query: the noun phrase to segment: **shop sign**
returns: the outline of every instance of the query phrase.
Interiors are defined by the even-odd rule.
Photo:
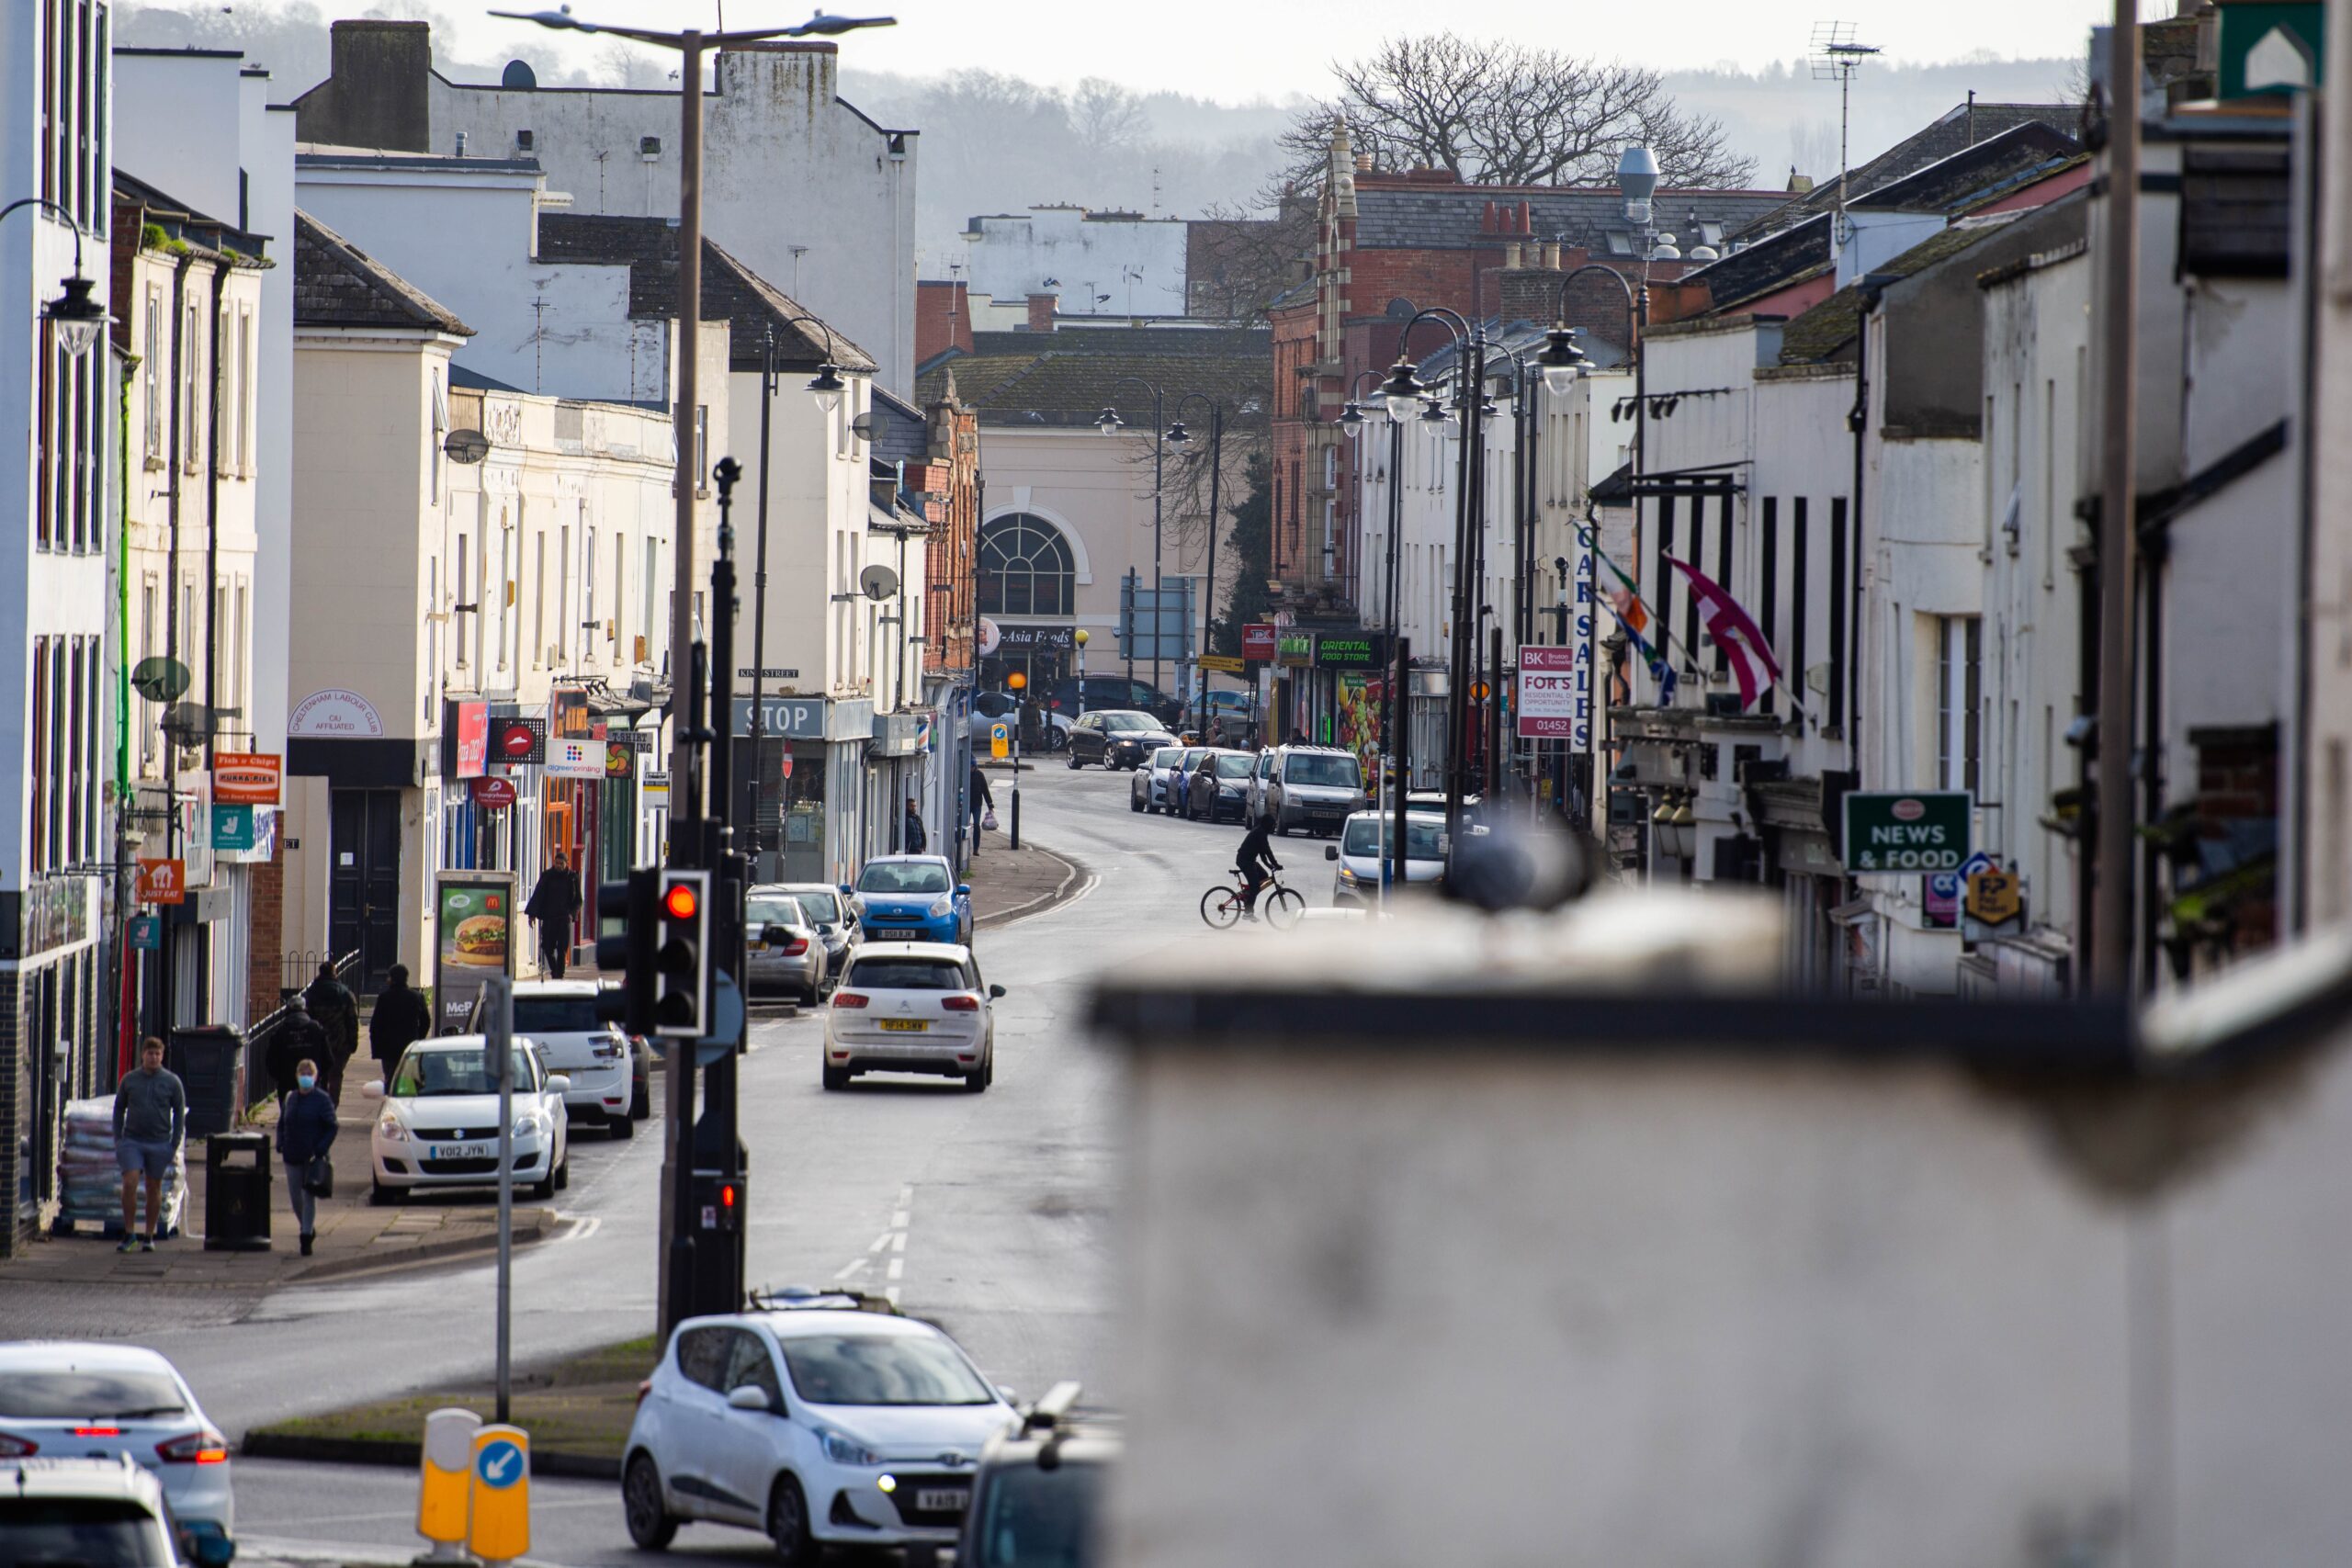
[[[135,901],[144,904],[178,905],[185,901],[187,886],[185,863],[178,858],[152,859],[139,858],[135,891]]]
[[[1585,687],[1578,648],[1522,645],[1519,652],[1516,735],[1522,739],[1565,740],[1575,750],[1587,750],[1589,742],[1589,699]]]
[[[978,626],[978,651],[983,658],[995,654],[1001,645],[1001,629],[991,618],[980,617]]]
[[[473,800],[477,805],[489,809],[505,808],[515,805],[519,797],[518,786],[512,778],[493,775],[471,780],[470,788]]]
[[[489,742],[490,761],[507,766],[537,765],[545,761],[548,728],[546,721],[538,717],[501,717],[491,721]]]
[[[212,768],[212,798],[219,803],[273,806],[279,803],[283,758],[277,754],[230,752],[217,752]]]
[[[1967,878],[1966,910],[1971,919],[1985,926],[2000,926],[2017,919],[2023,913],[2023,897],[2018,874],[1996,867],[1978,871]]]
[[[454,766],[451,777],[460,780],[481,777],[486,771],[489,725],[486,702],[453,702],[449,729]]]
[[[1000,628],[999,649],[1025,651],[1069,650],[1075,647],[1074,627],[1068,626],[1007,626]]]
[[[1933,931],[1957,929],[1962,900],[1962,876],[1959,871],[1928,874],[1922,880],[1922,900],[1923,924]]]
[[[1843,795],[1844,863],[1854,874],[1902,872],[1957,872],[1969,857],[1973,797],[1965,791],[1934,792],[1853,792]]]
[[[1279,635],[1275,654],[1277,662],[1284,666],[1303,667],[1313,664],[1315,637],[1310,632],[1284,631]]]
[[[311,694],[297,704],[288,718],[288,735],[310,738],[379,738],[385,733],[379,714],[365,697],[347,689],[331,688]]]
[[[1245,624],[1242,628],[1242,658],[1249,661],[1266,662],[1273,660],[1277,653],[1277,630],[1272,623]]]
[[[545,767],[548,777],[563,779],[600,779],[605,776],[607,747],[604,740],[590,737],[554,737],[548,740]]]
[[[21,893],[0,891],[0,925],[6,928],[5,937],[0,937],[0,956],[25,959],[82,942],[90,936],[97,886],[95,877],[68,873],[36,877]]]
[[[629,740],[623,739],[606,740],[605,773],[608,779],[628,779],[633,774],[636,748]]]
[[[162,922],[160,917],[153,915],[133,916],[126,924],[130,946],[137,951],[160,951]]]
[[[253,806],[238,804],[216,804],[210,807],[210,842],[215,852],[244,852],[255,847],[255,813]]]
[[[1376,671],[1385,666],[1386,638],[1384,634],[1325,632],[1316,636],[1313,662],[1317,668],[1347,671]]]

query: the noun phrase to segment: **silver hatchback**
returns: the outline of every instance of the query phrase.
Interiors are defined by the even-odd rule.
[[[820,998],[829,982],[829,952],[822,934],[799,897],[775,885],[752,887],[747,898],[745,924],[748,976],[752,989],[780,988],[795,993],[804,1006],[814,1006]]]

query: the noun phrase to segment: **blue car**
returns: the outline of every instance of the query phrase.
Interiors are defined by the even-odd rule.
[[[943,857],[925,854],[899,854],[874,858],[865,863],[855,885],[842,885],[841,891],[851,898],[863,941],[895,940],[968,945],[971,931],[970,889],[955,882],[947,862]]]

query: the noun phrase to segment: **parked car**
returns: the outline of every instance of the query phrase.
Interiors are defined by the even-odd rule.
[[[1150,714],[1125,710],[1091,711],[1080,716],[1069,735],[1069,766],[1074,770],[1092,761],[1110,769],[1138,766],[1158,748],[1177,744],[1177,737]]]
[[[1326,859],[1337,863],[1333,897],[1334,908],[1368,906],[1378,900],[1383,882],[1383,863],[1395,840],[1393,817],[1374,809],[1352,813],[1345,821],[1339,843],[1325,847]],[[1405,872],[1408,885],[1440,880],[1444,868],[1443,843],[1446,821],[1442,811],[1433,813],[1408,807]]]
[[[985,756],[994,723],[1001,721],[1018,728],[1017,704],[1012,694],[1001,692],[983,692],[975,698],[968,727],[971,739]],[[1042,734],[1049,750],[1059,750],[1066,748],[1068,734],[1076,714],[1042,706],[1038,710]]]
[[[1136,770],[1131,784],[1131,810],[1139,813],[1172,810],[1172,794],[1169,786],[1172,784],[1175,768],[1185,753],[1182,747],[1166,746],[1155,750],[1144,764]]]
[[[385,1102],[371,1133],[371,1202],[395,1203],[413,1190],[493,1186],[499,1179],[499,1090],[488,1073],[487,1043],[482,1034],[469,1033],[428,1038],[413,1043],[404,1053],[389,1087],[378,1081],[362,1086],[363,1097]],[[567,1077],[547,1074],[537,1043],[516,1034],[510,1059],[514,1080],[513,1172],[517,1185],[528,1183],[531,1196],[543,1200],[568,1186]]]
[[[838,891],[852,898],[863,941],[898,940],[968,942],[971,932],[970,888],[956,883],[946,859],[934,855],[899,854],[876,857],[865,863],[854,886],[843,884]]]
[[[827,1018],[822,1083],[827,1089],[842,1089],[859,1072],[888,1071],[960,1077],[970,1092],[985,1092],[993,1077],[993,1000],[1005,995],[1003,987],[985,984],[970,948],[947,942],[861,946],[835,993]]]
[[[1183,704],[1148,682],[1117,674],[1095,673],[1086,676],[1083,708],[1079,702],[1079,681],[1075,676],[1058,679],[1043,689],[1039,698],[1050,713],[1074,717],[1084,712],[1129,710],[1143,711],[1168,724],[1179,720]]]
[[[804,1006],[815,1007],[828,985],[831,957],[816,921],[810,918],[801,899],[775,885],[761,885],[749,889],[745,905],[746,971],[751,988],[772,987],[795,992]]]
[[[1102,1537],[1106,1472],[1119,1458],[1121,1443],[1111,1427],[1072,1414],[1080,1385],[1066,1382],[1022,1416],[1021,1422],[991,1438],[981,1451],[956,1560],[960,1568],[1092,1568],[1108,1558]]]
[[[1336,834],[1348,815],[1368,806],[1359,759],[1351,752],[1336,748],[1305,745],[1283,745],[1263,754],[1253,780],[1252,811],[1256,816],[1271,818],[1275,831],[1285,834],[1295,829]]]
[[[1214,823],[1228,818],[1237,822],[1247,821],[1249,787],[1257,759],[1252,752],[1227,749],[1208,749],[1198,753],[1185,797],[1187,817]]]
[[[520,981],[514,986],[513,1033],[536,1043],[548,1072],[564,1075],[570,1085],[564,1098],[569,1119],[600,1123],[614,1138],[633,1136],[634,1056],[628,1038],[617,1025],[597,1019],[594,1002],[600,987],[594,981]],[[484,998],[478,998],[466,1028],[472,1033],[484,1033]]]
[[[825,884],[783,884],[780,888],[798,899],[805,913],[813,919],[828,952],[828,976],[838,978],[857,935],[854,919],[837,886]]]
[[[1170,784],[1171,814],[1188,815],[1189,798],[1193,772],[1207,750],[1207,747],[1196,744],[1187,746],[1182,752],[1172,771]]]
[[[228,1440],[209,1419],[176,1367],[156,1351],[130,1344],[46,1340],[0,1344],[0,1563],[170,1565],[169,1536],[182,1536],[199,1564],[227,1563],[234,1551],[232,1468]],[[126,1558],[116,1554],[127,1541],[153,1545],[161,1536],[165,1554]],[[65,1550],[48,1550],[59,1532],[86,1521],[91,1531],[64,1537]]]
[[[686,1320],[679,1325],[643,1390],[625,1448],[621,1482],[626,1523],[637,1547],[655,1552],[667,1547],[683,1521],[707,1520],[765,1532],[786,1568],[809,1568],[828,1544],[863,1549],[954,1544],[970,1500],[976,1459],[989,1438],[1016,1419],[1014,1409],[951,1338],[931,1325],[887,1313],[856,1310],[842,1298],[814,1297],[806,1305]]]

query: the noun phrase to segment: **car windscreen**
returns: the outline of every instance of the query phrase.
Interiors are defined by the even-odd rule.
[[[1254,759],[1247,754],[1219,755],[1215,760],[1215,773],[1220,779],[1247,779],[1253,770]]]
[[[838,896],[831,891],[817,890],[797,892],[794,896],[808,913],[820,923],[837,923],[841,918]]]
[[[0,1499],[0,1547],[7,1562],[19,1568],[154,1568],[175,1562],[160,1521],[138,1502],[117,1498],[12,1496]]]
[[[858,890],[865,893],[888,895],[944,893],[949,890],[946,869],[941,864],[920,862],[876,862],[865,867],[856,885]]]
[[[1341,852],[1351,858],[1364,858],[1389,853],[1394,841],[1392,821],[1385,818],[1379,821],[1360,818],[1347,823]],[[1439,843],[1444,827],[1441,820],[1408,817],[1406,854],[1408,861],[1438,861],[1443,859]]]
[[[1149,765],[1156,769],[1162,769],[1177,765],[1183,754],[1180,748],[1165,747],[1158,750],[1153,753]]]
[[[480,1046],[469,1048],[410,1049],[403,1055],[390,1092],[392,1098],[421,1098],[495,1093],[498,1086],[490,1080],[486,1068],[487,1051]],[[512,1055],[514,1082],[519,1089],[534,1086],[527,1052],[518,1047]]]
[[[1102,716],[1102,726],[1107,731],[1130,732],[1157,730],[1159,727],[1158,721],[1145,715],[1121,712],[1113,712]]]
[[[68,1369],[0,1372],[0,1419],[151,1418],[184,1414],[187,1404],[173,1379],[164,1372],[134,1369],[96,1370]]]
[[[948,960],[902,956],[870,955],[857,959],[843,983],[855,988],[933,991],[958,991],[967,989],[960,964]]]
[[[815,1404],[861,1405],[975,1405],[994,1403],[994,1394],[949,1344],[940,1339],[912,1335],[840,1335],[787,1336],[779,1340],[794,1387],[803,1399]]]
[[[989,1476],[974,1532],[973,1568],[1085,1568],[1102,1560],[1097,1533],[1103,1472],[1099,1463],[1065,1461],[1049,1471],[1027,1464],[1008,1466]]]
[[[594,996],[517,996],[513,1002],[514,1032],[529,1035],[604,1032],[605,1024],[596,1017]]]
[[[799,901],[789,897],[748,899],[746,907],[746,928],[755,933],[769,924],[800,925],[810,924]]]
[[[1354,757],[1307,753],[1291,756],[1287,761],[1283,776],[1286,783],[1296,785],[1356,789],[1361,782],[1360,769]]]

